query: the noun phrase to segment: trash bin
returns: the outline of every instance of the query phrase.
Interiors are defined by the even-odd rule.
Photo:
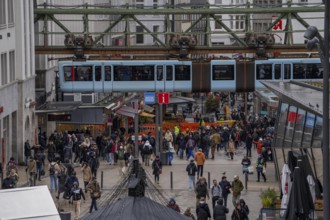
[[[163,151],[160,155],[160,159],[162,163],[163,167],[165,165],[168,165],[168,161],[166,151],[164,154]]]
[[[60,215],[61,220],[71,220],[71,212],[61,212],[59,213]]]

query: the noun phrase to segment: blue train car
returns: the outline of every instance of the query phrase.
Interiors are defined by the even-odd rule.
[[[265,87],[260,83],[260,80],[277,80],[286,81],[293,80],[297,81],[302,80],[306,81],[307,80],[319,80],[323,78],[323,68],[321,62],[319,58],[303,58],[299,59],[279,59],[257,60],[255,62],[255,80],[256,78],[255,87],[256,89],[260,89]]]
[[[210,69],[211,73],[210,79],[211,77],[211,91],[229,91],[233,92],[236,91],[236,61],[234,60],[211,60],[211,67]]]
[[[58,61],[59,70],[60,86],[62,92],[127,92],[134,91],[138,92],[151,91],[159,91],[174,92],[178,91],[187,92],[191,91],[192,87],[192,61],[164,60],[112,60],[106,61],[98,60],[96,61]]]

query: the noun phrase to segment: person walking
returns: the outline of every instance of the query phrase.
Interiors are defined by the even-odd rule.
[[[119,175],[122,176],[124,175],[125,163],[125,151],[123,145],[120,145],[118,152],[118,161],[119,171]]]
[[[234,208],[235,206],[235,208],[232,213],[231,218],[233,220],[248,220],[248,216],[247,216],[245,211],[241,208],[241,205],[239,201],[235,204]]]
[[[162,163],[159,157],[159,156],[158,154],[152,164],[153,173],[154,177],[155,183],[159,184],[159,177],[162,171]]]
[[[25,163],[26,167],[28,165],[28,161],[31,155],[31,147],[29,143],[29,140],[26,140],[24,144],[24,149]]]
[[[203,196],[200,200],[200,201],[196,209],[197,219],[198,220],[209,220],[207,219],[211,218],[211,215],[210,210],[208,205],[205,201],[205,199]]]
[[[234,179],[232,183],[232,189],[233,193],[232,202],[234,207],[235,207],[237,202],[239,202],[240,196],[241,196],[241,192],[244,188],[243,183],[240,181],[238,176],[236,175],[235,174]]]
[[[221,197],[217,202],[217,203],[214,208],[213,211],[213,219],[216,220],[226,220],[226,215],[229,211],[230,210],[223,205],[224,201]]]
[[[229,143],[227,154],[227,159],[229,159],[233,160],[235,151],[235,145],[232,139],[231,140],[230,138]]]
[[[152,152],[153,154],[153,150],[152,146],[148,140],[147,139],[144,145],[142,151],[143,149],[144,160],[144,164],[145,166],[149,166],[150,159]]]
[[[207,183],[205,178],[204,177],[200,177],[198,180],[198,181],[196,185],[195,191],[196,195],[196,206],[198,205],[201,199],[201,198],[205,198],[209,199],[209,193]]]
[[[86,187],[87,191],[91,192],[90,193],[91,199],[90,214],[93,210],[94,207],[95,209],[96,212],[98,210],[97,205],[97,198],[98,200],[101,196],[101,191],[100,186],[96,178],[97,177],[93,177],[92,179]]]
[[[186,170],[188,174],[188,180],[189,190],[190,192],[194,190],[196,186],[195,181],[197,169],[197,167],[194,161],[194,159],[191,159],[189,164],[187,165]]]
[[[212,206],[213,210],[215,206],[215,205],[218,200],[219,198],[220,200],[221,192],[221,188],[218,183],[216,179],[214,179],[213,182],[213,184],[210,190],[211,190]]]
[[[211,136],[210,137],[211,153],[211,159],[214,159],[215,157],[215,151],[216,147],[220,144],[221,140],[221,137],[219,133],[215,130],[211,131],[213,132]]]
[[[37,165],[36,162],[32,156],[30,156],[30,158],[27,164],[27,166],[26,171],[29,178],[29,186],[35,186],[35,182],[37,169]]]
[[[248,217],[249,214],[249,208],[245,202],[244,199],[240,199],[239,201],[241,206],[241,209],[245,212]],[[248,220],[248,218],[246,219]]]
[[[79,186],[78,182],[74,182],[73,185],[73,189],[72,187],[71,194],[69,200],[72,198],[74,209],[74,220],[78,220],[79,218],[80,213],[81,199],[82,198],[83,198],[85,203],[86,199],[83,191]]]
[[[197,178],[202,177],[203,175],[203,168],[206,158],[204,153],[203,153],[201,148],[200,147],[198,151],[195,155],[195,158],[194,158],[197,164],[197,169],[198,167],[197,174]]]
[[[51,193],[56,192],[57,192],[58,187],[57,180],[57,170],[59,170],[58,164],[54,161],[51,161],[49,165],[48,166],[49,175],[50,181],[50,191]]]
[[[226,176],[223,176],[221,182],[219,184],[221,188],[222,196],[224,202],[224,206],[227,207],[227,202],[228,196],[230,193],[230,191],[231,185],[229,181],[228,182]]]
[[[264,180],[265,183],[267,181],[264,171],[264,166],[265,164],[264,159],[261,154],[259,154],[257,159],[256,163],[257,179],[258,177],[257,182],[260,182],[260,174],[261,174]]]
[[[83,175],[84,186],[85,194],[87,191],[87,186],[92,179],[93,175],[92,174],[91,168],[89,167],[88,163],[84,162],[83,161],[81,170]]]

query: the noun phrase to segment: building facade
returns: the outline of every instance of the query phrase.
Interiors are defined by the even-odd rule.
[[[0,148],[1,161],[4,165],[8,161],[11,156],[22,163],[24,156],[24,143],[27,139],[32,144],[36,143],[37,129],[37,122],[35,112],[35,70],[34,59],[35,55],[34,50],[34,26],[33,1],[15,0],[0,0],[0,95]]]

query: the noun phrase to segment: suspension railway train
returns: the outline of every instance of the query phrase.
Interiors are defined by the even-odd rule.
[[[319,58],[303,58],[301,59],[275,59],[248,61],[224,60],[211,60],[210,62],[198,63],[190,61],[168,60],[120,60],[74,61],[58,61],[60,90],[63,92],[143,92],[148,91],[179,92],[198,92],[221,91],[244,92],[250,92],[264,87],[259,80],[320,80],[323,76],[323,68]]]

